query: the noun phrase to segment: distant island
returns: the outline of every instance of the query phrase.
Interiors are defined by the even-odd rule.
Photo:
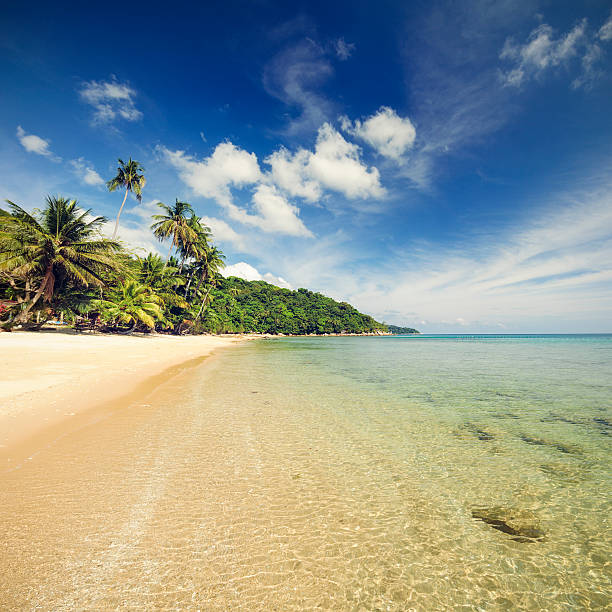
[[[391,325],[387,324],[386,326],[389,332],[394,335],[415,334],[419,334],[420,332],[414,328]]]

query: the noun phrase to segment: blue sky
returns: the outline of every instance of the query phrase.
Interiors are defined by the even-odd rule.
[[[122,195],[108,192],[103,183],[114,175],[117,158],[135,157],[145,167],[147,180],[141,206],[131,199],[122,218],[120,237],[136,249],[167,250],[153,239],[148,228],[157,201],[187,200],[212,228],[232,273],[295,288],[304,286],[347,301],[385,322],[415,326],[425,332],[612,332],[612,15],[609,1],[560,2],[467,0],[463,2],[210,2],[111,6],[99,3],[40,3],[4,6],[0,22],[0,196],[34,208],[49,193],[76,197],[82,205],[113,219]]]

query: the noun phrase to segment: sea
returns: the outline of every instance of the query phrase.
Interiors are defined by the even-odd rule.
[[[468,334],[365,337],[309,337],[259,341],[225,353],[218,364],[226,395],[232,378],[248,372],[235,390],[254,412],[250,443],[268,474],[276,470],[287,476],[284,491],[269,492],[280,504],[268,509],[270,524],[294,534],[286,544],[300,563],[295,569],[306,608],[382,610],[594,610],[612,607],[612,335],[490,335]],[[275,554],[266,561],[274,568]]]
[[[224,349],[202,362],[190,364],[75,431],[62,436],[4,477],[0,518],[0,605],[1,609],[105,610],[109,609],[406,611],[609,610],[612,605],[612,335],[470,335],[263,338]]]

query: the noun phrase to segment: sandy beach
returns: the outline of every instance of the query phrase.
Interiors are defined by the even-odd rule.
[[[11,449],[48,428],[74,420],[87,411],[128,394],[150,379],[160,375],[171,368],[190,361],[205,358],[215,350],[241,341],[248,337],[191,336],[183,337],[161,335],[139,336],[123,336],[72,334],[52,330],[38,333],[18,332],[0,334],[0,456],[7,454]]]

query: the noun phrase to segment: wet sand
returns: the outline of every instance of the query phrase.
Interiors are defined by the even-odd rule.
[[[230,345],[244,338],[208,336],[179,337],[155,335],[149,336],[123,336],[72,334],[51,330],[37,333],[17,332],[0,334],[0,467],[6,465],[9,450],[50,428],[65,427],[67,431],[74,426],[67,421],[78,421],[80,416],[92,409],[134,391],[151,377],[159,375],[167,369],[189,360],[205,357],[216,349]]]

